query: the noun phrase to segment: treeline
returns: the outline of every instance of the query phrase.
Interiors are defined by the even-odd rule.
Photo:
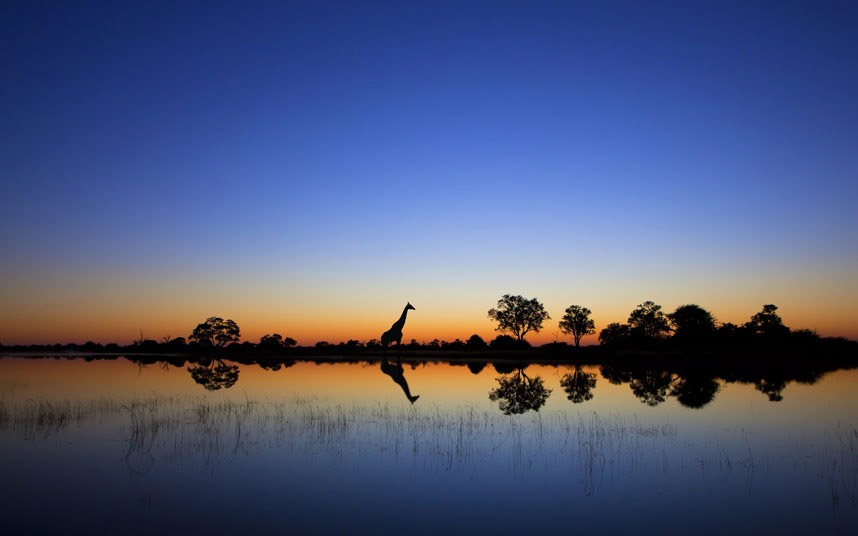
[[[661,306],[651,301],[642,302],[630,313],[626,323],[610,323],[598,332],[599,347],[578,348],[583,337],[597,333],[590,309],[579,305],[569,305],[558,323],[559,330],[571,336],[574,346],[560,340],[533,349],[524,337],[529,333],[541,331],[550,316],[538,299],[505,294],[488,313],[501,334],[487,342],[476,333],[465,340],[446,341],[437,339],[427,342],[409,341],[389,350],[377,339],[362,341],[353,339],[337,343],[320,341],[311,346],[299,347],[294,338],[276,333],[263,335],[258,342],[242,341],[240,328],[233,320],[211,317],[197,325],[187,338],[166,336],[156,340],[141,336],[130,345],[102,344],[90,341],[83,344],[72,344],[0,346],[0,352],[55,353],[62,352],[132,354],[169,354],[226,356],[275,356],[358,355],[390,351],[403,352],[474,352],[507,353],[513,351],[534,354],[535,359],[542,357],[581,357],[585,355],[610,355],[640,351],[654,352],[699,351],[723,352],[773,350],[779,351],[820,349],[853,353],[858,351],[858,343],[842,338],[821,337],[812,330],[790,328],[784,325],[775,305],[766,304],[744,324],[721,323],[707,310],[696,304],[683,305],[666,314]]]
[[[103,344],[90,341],[82,344],[71,343],[67,344],[0,346],[0,352],[25,352],[62,353],[73,352],[97,354],[179,354],[227,356],[234,355],[268,356],[287,355],[305,356],[320,355],[347,355],[384,352],[385,348],[378,339],[363,341],[352,339],[337,343],[321,341],[309,346],[298,346],[294,339],[276,333],[263,336],[258,343],[237,340],[218,345],[178,337],[172,338],[166,337],[159,340],[141,338],[128,345],[120,345],[115,343]],[[500,335],[488,342],[475,333],[465,341],[458,339],[450,341],[436,339],[426,342],[419,342],[414,339],[401,345],[398,350],[403,352],[418,351],[458,351],[471,352],[496,350],[500,351],[519,350],[531,347],[526,341],[521,343],[509,335]],[[398,351],[395,347],[390,352]]]
[[[718,323],[710,311],[696,304],[681,305],[670,313],[665,313],[660,305],[646,300],[631,311],[626,323],[610,323],[599,331],[598,339],[601,347],[613,350],[688,350],[765,349],[805,349],[817,347],[855,347],[857,343],[841,338],[822,338],[814,331],[806,329],[793,330],[784,325],[775,305],[766,304],[744,324]],[[539,332],[550,317],[542,304],[536,298],[528,299],[521,296],[504,295],[498,302],[498,307],[488,310],[488,316],[498,324],[497,330],[515,335],[520,343],[524,343],[524,336],[531,331]],[[591,317],[591,309],[578,305],[569,305],[558,323],[559,331],[572,336],[576,347],[584,336],[596,334],[596,326]],[[566,343],[553,343],[554,346],[562,346]]]

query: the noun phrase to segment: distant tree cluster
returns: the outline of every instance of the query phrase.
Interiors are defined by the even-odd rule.
[[[650,348],[665,344],[700,347],[710,345],[720,346],[754,343],[776,344],[787,339],[807,345],[820,338],[810,330],[790,330],[776,313],[777,307],[771,304],[764,305],[762,310],[741,327],[730,323],[719,324],[710,312],[696,304],[680,305],[674,312],[665,314],[660,305],[648,300],[640,304],[630,313],[626,323],[610,323],[601,330],[598,337],[600,344],[607,347],[619,347]],[[497,307],[488,310],[488,317],[497,323],[496,331],[509,333],[508,340],[498,337],[492,344],[493,348],[502,346],[510,350],[515,340],[521,348],[526,344],[525,335],[530,332],[539,332],[550,316],[538,299],[506,294],[498,302]],[[558,325],[562,332],[572,336],[575,346],[580,346],[581,339],[596,332],[591,310],[580,305],[569,305]]]
[[[626,324],[611,323],[599,332],[599,340],[602,345],[617,347],[643,347],[669,343],[681,346],[712,347],[762,344],[775,345],[788,342],[811,343],[819,339],[815,333],[808,330],[791,331],[776,313],[778,307],[772,304],[764,305],[762,311],[752,316],[742,327],[731,323],[718,324],[710,312],[696,304],[680,305],[673,313],[663,314],[660,306],[651,301],[645,301],[631,313]]]

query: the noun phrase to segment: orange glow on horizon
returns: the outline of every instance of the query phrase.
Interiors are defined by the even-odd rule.
[[[0,342],[5,345],[30,344],[82,343],[87,342],[129,344],[141,336],[159,341],[166,337],[188,337],[196,324],[206,319],[204,315],[193,321],[173,315],[168,316],[146,315],[143,319],[114,317],[108,325],[96,312],[65,316],[61,311],[35,322],[28,316],[7,319],[3,327]],[[241,328],[241,341],[258,342],[262,335],[276,333],[296,339],[301,346],[311,346],[320,340],[335,344],[353,339],[363,342],[380,338],[381,333],[388,329],[396,318],[377,313],[351,318],[344,314],[333,317],[280,315],[279,319],[255,314],[247,315],[210,314],[235,320]],[[403,345],[414,339],[421,343],[428,343],[435,339],[451,342],[457,338],[464,341],[475,333],[487,342],[500,334],[488,318],[475,320],[473,316],[421,315],[419,310],[410,313],[403,331]],[[786,325],[794,329],[814,329],[822,336],[840,336],[858,340],[858,328],[846,318],[820,322],[807,315],[800,316],[790,315],[779,310]],[[572,344],[572,337],[559,331],[557,324],[560,315],[552,315],[541,331],[528,333],[525,339],[535,346],[555,341],[562,341]],[[594,313],[593,317],[596,323],[596,334],[587,336],[582,341],[583,345],[598,344],[597,333],[610,322],[625,323],[627,314],[599,315]],[[741,326],[752,314],[742,317],[715,315],[719,322],[731,322]]]

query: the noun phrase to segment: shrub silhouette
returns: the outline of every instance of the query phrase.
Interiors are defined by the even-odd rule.
[[[509,335],[500,335],[493,339],[489,345],[492,350],[517,350],[530,348],[530,344],[524,340],[518,340]]]

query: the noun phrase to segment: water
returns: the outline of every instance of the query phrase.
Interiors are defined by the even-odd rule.
[[[839,370],[798,382],[773,377],[739,381],[655,371],[561,365],[516,367],[489,364],[409,363],[383,370],[380,363],[297,363],[275,370],[223,362],[206,366],[154,364],[142,366],[127,360],[0,359],[0,506],[0,533],[208,532],[312,533],[397,532],[434,534],[440,531],[509,534],[540,530],[687,533],[851,533],[858,521],[858,370]]]

